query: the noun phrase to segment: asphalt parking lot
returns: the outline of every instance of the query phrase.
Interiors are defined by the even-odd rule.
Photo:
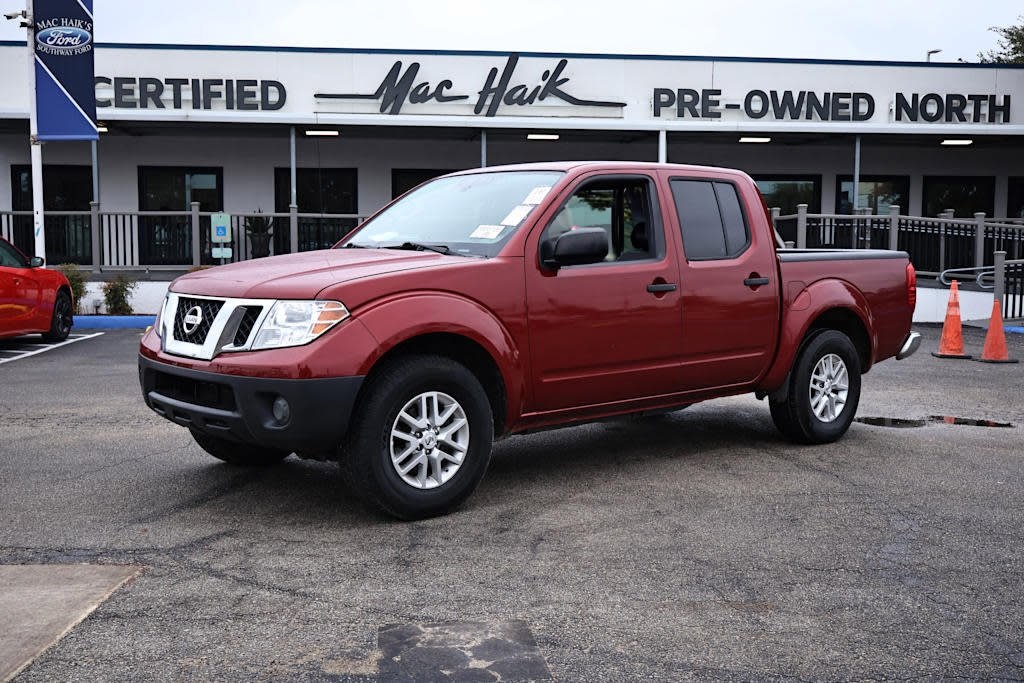
[[[711,402],[663,417],[620,420],[503,440],[480,489],[463,509],[445,518],[404,524],[376,515],[345,496],[332,465],[289,459],[276,468],[254,471],[229,467],[204,454],[183,430],[149,413],[139,397],[135,361],[138,331],[120,330],[0,367],[0,564],[126,564],[145,568],[19,675],[18,680],[414,680],[416,658],[432,658],[454,680],[497,680],[493,662],[507,655],[521,667],[507,669],[501,680],[553,678],[562,681],[954,678],[1024,678],[1024,436],[1024,366],[935,360],[938,329],[924,327],[925,346],[908,361],[882,363],[866,376],[859,415],[916,419],[947,415],[1010,422],[1012,429],[932,424],[906,430],[855,424],[843,441],[827,447],[798,447],[780,440],[763,403],[746,396]],[[428,638],[439,629],[507,648],[462,660]],[[1009,336],[1010,355],[1024,359],[1024,335]],[[966,330],[967,346],[980,352],[983,332]]]

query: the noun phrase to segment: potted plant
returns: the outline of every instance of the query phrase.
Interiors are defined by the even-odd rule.
[[[250,253],[252,258],[266,257],[270,255],[270,242],[273,232],[273,218],[262,215],[262,211],[258,208],[254,215],[247,216],[244,221],[244,226],[250,242]]]

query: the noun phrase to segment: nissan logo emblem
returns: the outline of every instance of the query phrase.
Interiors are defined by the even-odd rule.
[[[187,311],[183,319],[183,329],[185,333],[190,335],[196,331],[202,321],[203,317],[202,311],[199,306],[195,306]]]

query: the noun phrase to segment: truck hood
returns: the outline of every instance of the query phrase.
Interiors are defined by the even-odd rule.
[[[312,299],[326,287],[362,278],[401,271],[464,262],[466,257],[444,255],[432,252],[419,252],[390,249],[329,249],[256,259],[207,269],[184,275],[173,282],[171,290],[178,293],[220,297],[281,299]]]

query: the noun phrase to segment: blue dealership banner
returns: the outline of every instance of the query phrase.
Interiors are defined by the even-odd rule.
[[[93,0],[33,0],[33,21],[35,25],[34,53],[36,86],[35,100],[38,140],[97,140],[95,103],[93,17],[92,8]]]

